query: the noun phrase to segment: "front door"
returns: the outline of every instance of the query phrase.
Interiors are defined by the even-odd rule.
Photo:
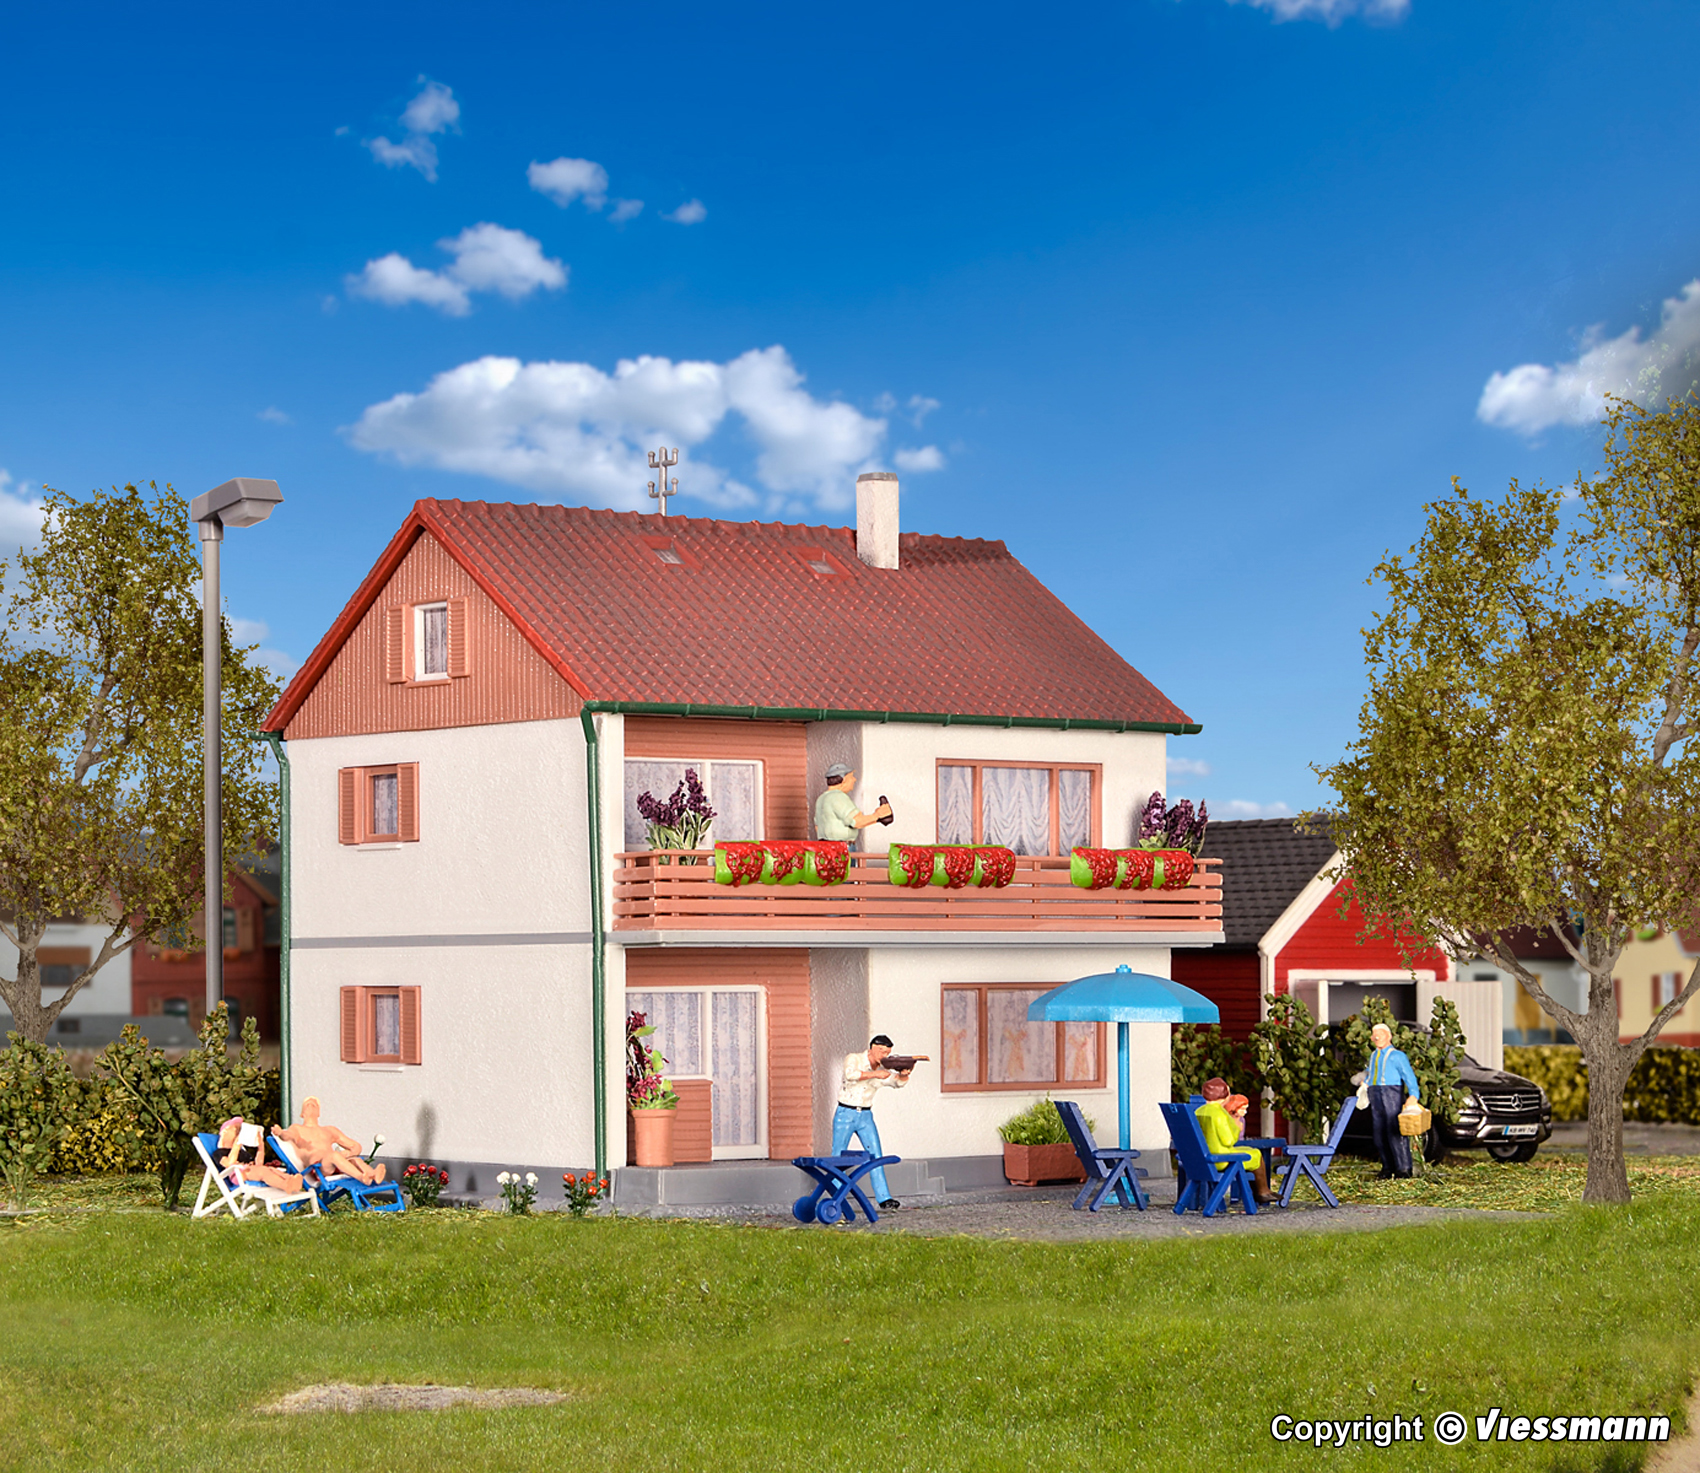
[[[657,1030],[648,1042],[667,1060],[666,1075],[674,1079],[705,1079],[711,1084],[713,1160],[766,1157],[765,1023],[764,992],[760,987],[629,989],[626,994],[627,1009],[644,1013]]]

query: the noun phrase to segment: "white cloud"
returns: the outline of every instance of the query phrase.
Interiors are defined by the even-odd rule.
[[[255,651],[255,661],[281,679],[289,679],[300,667],[300,662],[284,651],[265,647],[264,643],[269,636],[269,627],[265,622],[233,616],[228,617],[233,642],[239,647],[262,646]]]
[[[516,302],[539,289],[557,290],[567,285],[568,269],[557,259],[544,256],[540,243],[522,232],[482,221],[437,244],[455,259],[439,273],[418,267],[397,252],[369,261],[361,273],[345,278],[348,292],[396,307],[418,301],[454,317],[470,312],[470,292],[494,292]]]
[[[580,197],[591,210],[600,210],[606,201],[609,178],[603,166],[587,159],[562,157],[548,163],[531,162],[526,173],[532,190],[542,193],[563,209]]]
[[[907,403],[908,419],[918,430],[926,416],[942,407],[939,400],[917,394],[911,396]]]
[[[1208,777],[1211,773],[1210,765],[1206,761],[1176,756],[1166,756],[1166,769],[1170,777],[1181,776]]]
[[[706,218],[708,212],[700,200],[693,199],[677,207],[674,211],[662,215],[663,219],[686,225],[699,223]]]
[[[1553,365],[1527,363],[1490,377],[1478,402],[1477,415],[1485,423],[1532,435],[1557,424],[1583,425],[1601,419],[1605,392],[1656,398],[1685,389],[1688,385],[1663,382],[1667,367],[1693,369],[1693,356],[1700,347],[1700,279],[1695,279],[1662,304],[1660,327],[1645,340],[1636,326],[1611,339],[1603,339],[1603,326],[1591,327],[1583,337],[1578,359]]]
[[[401,120],[405,133],[399,144],[382,135],[364,142],[377,160],[387,167],[413,167],[432,183],[437,179],[438,153],[431,136],[457,127],[461,109],[449,87],[422,77],[418,79],[423,85],[404,111]]]
[[[644,200],[616,198],[609,216],[610,221],[615,224],[622,224],[640,214],[644,207]]]
[[[1266,819],[1292,816],[1293,810],[1285,802],[1260,803],[1244,800],[1228,800],[1212,806],[1212,817],[1218,819]]]
[[[416,267],[400,254],[394,252],[370,261],[359,275],[345,278],[349,295],[365,297],[393,307],[413,302],[420,302],[437,308],[448,315],[466,315],[470,310],[470,300],[466,288],[443,274]]]
[[[290,415],[274,406],[270,406],[259,412],[257,417],[263,421],[282,426],[291,425],[293,421]]]
[[[625,509],[648,508],[646,450],[660,443],[682,448],[678,475],[683,493],[717,505],[841,509],[851,504],[854,479],[884,442],[888,424],[844,403],[813,398],[784,348],[778,345],[721,363],[649,357],[621,360],[611,374],[583,362],[528,362],[490,355],[444,371],[419,393],[404,393],[369,407],[347,433],[356,448],[417,464],[488,477],[534,491]],[[693,452],[733,417],[756,446],[755,471],[759,492]]]
[[[918,448],[900,448],[895,451],[893,458],[898,469],[907,472],[923,472],[943,469],[946,459],[935,444]]]
[[[33,548],[40,536],[44,518],[44,503],[40,497],[31,495],[29,482],[16,482],[6,470],[0,468],[0,559],[10,559],[23,547]]]
[[[1372,21],[1396,22],[1403,19],[1410,9],[1410,0],[1230,0],[1230,3],[1244,3],[1270,11],[1278,22],[1302,19],[1319,19],[1332,28],[1351,15],[1360,14]]]

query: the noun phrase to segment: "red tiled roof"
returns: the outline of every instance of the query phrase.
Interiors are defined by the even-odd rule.
[[[855,556],[855,533],[847,528],[734,522],[544,505],[422,500],[266,721],[266,730],[281,730],[418,536],[428,531],[458,560],[577,691],[588,700],[882,711],[1186,726],[1190,719],[1096,635],[996,541],[903,534],[898,570],[870,569]],[[663,563],[654,544],[668,538],[683,563]],[[837,571],[825,577],[810,568],[806,557],[822,555]]]

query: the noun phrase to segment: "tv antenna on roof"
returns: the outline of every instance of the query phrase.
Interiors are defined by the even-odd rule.
[[[648,464],[650,468],[662,472],[658,481],[648,482],[648,493],[650,497],[658,500],[660,513],[664,518],[667,513],[667,497],[678,494],[678,482],[676,478],[668,480],[667,469],[677,465],[680,453],[676,447],[670,451],[664,447],[648,452]]]

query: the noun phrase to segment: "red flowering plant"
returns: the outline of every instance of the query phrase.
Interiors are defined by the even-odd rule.
[[[577,1174],[568,1172],[562,1176],[567,1208],[574,1218],[583,1218],[595,1203],[606,1198],[609,1185],[608,1177],[599,1178],[592,1173]]]
[[[645,1041],[655,1033],[655,1026],[648,1024],[645,1013],[634,1011],[628,1015],[626,1027],[626,1088],[628,1104],[631,1109],[676,1108],[679,1098],[661,1072],[668,1061]]]
[[[427,1163],[416,1163],[403,1170],[401,1184],[411,1206],[418,1208],[436,1206],[442,1190],[449,1184],[450,1176],[446,1170]]]

